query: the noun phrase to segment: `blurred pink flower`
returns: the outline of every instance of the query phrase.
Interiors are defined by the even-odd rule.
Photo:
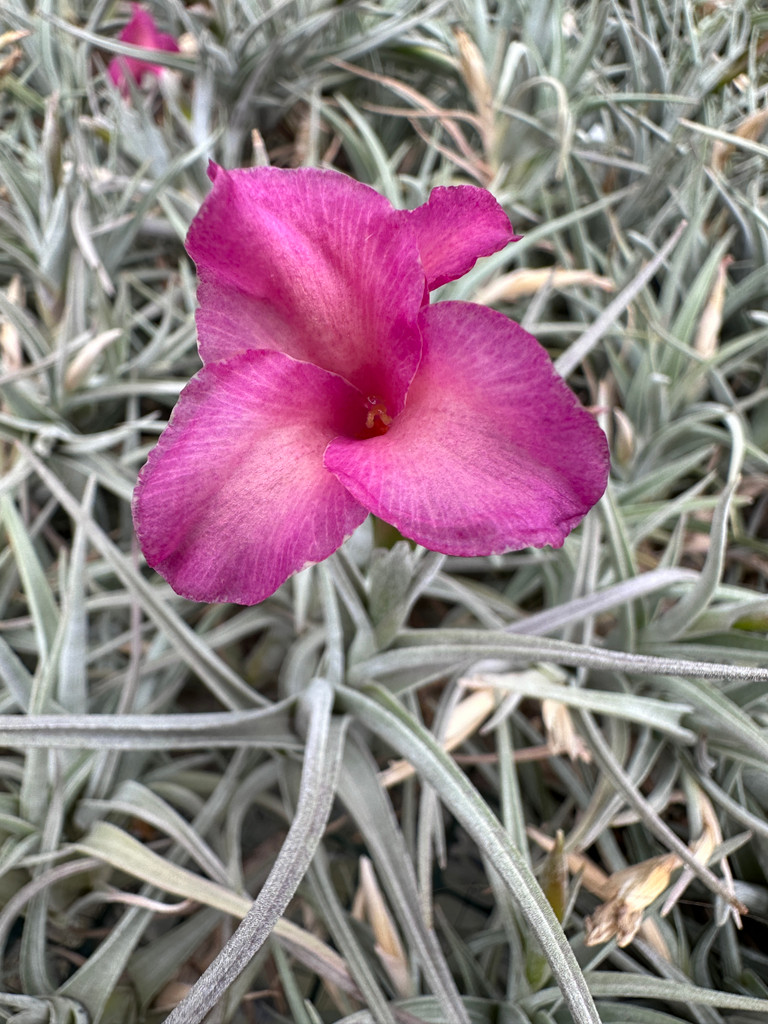
[[[506,215],[488,191],[471,186],[435,188],[426,204],[410,212],[396,210],[377,192],[333,170],[261,168],[229,171],[211,165],[213,188],[190,227],[186,245],[199,270],[198,338],[203,367],[183,391],[170,422],[142,470],[134,497],[134,521],[145,558],[180,594],[198,600],[255,604],[274,592],[291,574],[328,556],[372,512],[427,548],[455,555],[483,555],[530,546],[559,545],[603,493],[609,466],[605,435],[553,369],[546,351],[523,328],[496,312],[469,302],[428,302],[430,290],[467,272],[479,257],[498,251],[515,238]]]
[[[175,39],[169,34],[159,32],[152,15],[137,3],[132,3],[132,19],[118,35],[118,40],[151,50],[157,50],[169,52],[179,52],[179,47]],[[163,70],[162,66],[143,59],[119,55],[114,57],[108,64],[108,75],[125,96],[129,94],[129,78],[140,87],[147,76],[159,76]]]

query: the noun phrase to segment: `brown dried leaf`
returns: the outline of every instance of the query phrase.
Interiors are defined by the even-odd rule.
[[[722,316],[727,283],[727,270],[734,258],[727,254],[720,262],[714,285],[710,296],[702,312],[694,342],[694,347],[697,353],[706,359],[712,358],[717,349],[722,323]]]
[[[736,137],[756,142],[768,126],[768,107],[748,114],[730,134]],[[722,171],[728,160],[736,149],[735,145],[717,139],[714,143],[712,151],[711,162],[712,168],[717,171]]]
[[[590,763],[592,759],[590,750],[574,727],[572,717],[568,708],[564,703],[547,698],[542,701],[542,716],[547,736],[547,745],[553,756],[565,754],[574,762],[580,760],[586,763]]]
[[[568,868],[571,874],[580,876],[580,882],[588,892],[603,900],[608,900],[612,894],[611,881],[608,875],[584,854],[570,852],[566,854]],[[646,920],[641,922],[639,931],[644,941],[662,957],[671,962],[671,953],[656,922],[652,920]],[[550,836],[531,826],[526,829],[527,834],[543,849],[550,851],[555,847],[555,840]]]
[[[152,1009],[157,1012],[167,1013],[174,1009],[189,993],[192,987],[191,984],[178,981],[171,981],[164,986],[155,998]]]
[[[460,70],[473,104],[480,120],[484,152],[488,160],[492,147],[494,126],[493,95],[486,68],[482,55],[474,41],[467,32],[460,28],[455,28],[454,32],[459,52]]]
[[[253,153],[252,166],[257,167],[265,167],[270,165],[269,155],[261,132],[257,128],[253,128],[251,134],[251,140]]]
[[[476,732],[496,707],[496,694],[493,688],[486,687],[474,691],[457,703],[450,716],[442,746],[447,751],[451,751]],[[416,769],[406,760],[399,760],[392,763],[390,767],[380,773],[379,778],[384,788],[390,788],[414,774]]]
[[[636,435],[635,428],[631,420],[622,409],[614,407],[612,411],[615,425],[614,441],[617,461],[624,466],[629,463],[633,456],[636,448]]]
[[[22,350],[18,330],[10,320],[4,319],[0,326],[0,367],[4,373],[9,374],[21,369],[23,360]],[[24,303],[24,291],[20,275],[14,275],[9,282],[6,292],[8,302],[17,307],[22,307]]]
[[[695,800],[702,823],[702,830],[700,836],[688,846],[696,859],[707,865],[715,849],[722,843],[723,837],[716,811],[708,796],[696,786],[695,793]],[[680,876],[670,890],[661,912],[665,916],[673,907],[694,877],[692,870],[685,865]],[[733,898],[729,909],[734,923],[739,929],[742,925],[740,914],[747,910],[737,899],[732,884],[732,877],[727,859],[722,858],[720,864],[724,880],[729,887]]]
[[[375,875],[371,861],[363,855],[359,860],[360,874],[360,881],[354,904],[354,914],[357,919],[367,921],[371,928],[375,941],[375,948],[400,998],[407,998],[414,994],[407,958]]]
[[[425,114],[438,120],[466,157],[474,156],[471,147],[455,122],[457,115],[441,107],[419,91],[396,78],[380,74],[338,59],[330,59],[329,63],[355,75],[381,84],[405,99],[413,105],[415,115]],[[463,119],[476,123],[474,118],[467,112],[463,112]]]
[[[13,44],[30,35],[30,30],[11,30],[0,34],[0,49],[2,49],[9,45]]]
[[[551,268],[519,269],[505,274],[478,290],[474,297],[474,301],[488,306],[500,301],[512,302],[534,294],[545,287],[564,288],[576,285],[595,287],[607,292],[615,291],[614,281],[588,270]]]
[[[17,65],[24,55],[23,50],[16,46],[10,53],[0,61],[0,78],[12,73]]]
[[[64,381],[65,389],[69,391],[74,390],[84,382],[97,358],[111,343],[121,336],[122,332],[121,328],[113,328],[98,335],[88,341],[72,360],[67,369]]]
[[[24,56],[24,52],[20,47],[14,46],[10,53],[0,60],[0,78],[13,72],[17,64]],[[11,30],[0,34],[0,50],[17,42],[30,35],[30,30]]]
[[[642,862],[617,872],[608,877],[607,885],[610,898],[596,909],[595,913],[585,920],[586,937],[585,941],[588,946],[602,944],[615,936],[619,946],[626,946],[632,941],[643,923],[643,911],[668,887],[672,873],[683,863],[676,854],[665,854]]]

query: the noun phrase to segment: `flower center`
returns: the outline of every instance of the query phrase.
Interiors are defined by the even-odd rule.
[[[392,421],[392,417],[388,415],[384,402],[376,396],[372,395],[367,397],[364,404],[365,420],[360,432],[357,436],[362,440],[380,436],[387,432]]]

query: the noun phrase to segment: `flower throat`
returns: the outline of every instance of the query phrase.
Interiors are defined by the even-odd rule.
[[[392,421],[392,417],[388,415],[385,403],[375,395],[366,397],[364,405],[365,419],[363,426],[356,438],[363,440],[383,435],[387,432]]]

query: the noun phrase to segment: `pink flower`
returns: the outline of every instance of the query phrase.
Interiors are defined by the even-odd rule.
[[[153,17],[137,3],[132,3],[132,19],[118,35],[119,40],[151,50],[157,50],[169,52],[179,52],[179,47],[172,35],[159,32]],[[140,58],[121,56],[116,56],[108,64],[108,75],[124,95],[128,95],[130,91],[128,82],[129,78],[140,87],[147,76],[159,76],[163,70],[162,66]]]
[[[134,499],[134,524],[147,561],[181,594],[197,600],[255,604],[271,594],[293,573],[328,556],[372,512],[427,548],[455,555],[481,555],[546,544],[558,546],[603,493],[609,466],[605,435],[556,374],[544,349],[523,329],[497,312],[466,302],[429,303],[428,291],[467,272],[479,257],[496,251],[515,238],[505,213],[486,190],[470,186],[434,189],[427,203],[412,212],[397,211],[377,192],[335,171],[261,168],[228,172],[212,164],[213,188],[190,228],[186,246],[200,273],[198,335],[203,367],[183,391],[170,422],[141,472]]]

